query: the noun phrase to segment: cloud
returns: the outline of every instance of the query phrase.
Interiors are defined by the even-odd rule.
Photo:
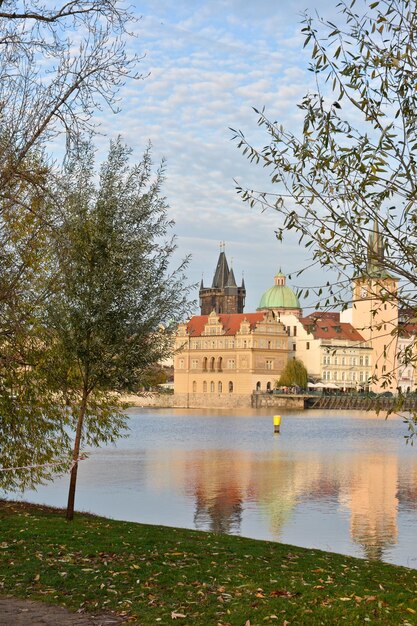
[[[309,261],[292,236],[283,245],[277,242],[274,234],[278,216],[272,212],[261,213],[242,203],[235,190],[235,178],[251,188],[268,189],[270,184],[263,169],[254,167],[241,155],[231,137],[230,127],[243,129],[255,146],[262,146],[269,140],[264,130],[259,129],[253,108],[266,106],[269,117],[292,129],[299,128],[301,113],[296,106],[312,83],[313,76],[307,70],[309,53],[302,49],[303,40],[299,24],[305,4],[302,0],[278,3],[274,0],[259,0],[256,4],[243,0],[206,0],[201,2],[160,0],[157,4],[145,1],[141,5],[142,18],[136,26],[138,36],[135,45],[139,53],[147,51],[139,69],[150,77],[135,83],[129,82],[121,91],[122,113],[117,117],[101,112],[97,117],[102,131],[110,136],[121,134],[139,157],[149,138],[152,143],[155,162],[167,157],[167,177],[164,190],[170,204],[178,235],[178,258],[190,252],[192,256],[189,272],[191,282],[199,282],[202,273],[211,281],[218,254],[218,241],[226,241],[228,255],[233,256],[236,278],[243,270],[248,293],[246,310],[254,310],[263,291],[272,284],[274,274],[280,265],[285,272],[294,272]],[[317,0],[314,6],[323,13],[329,12],[327,1]],[[99,150],[107,149],[107,139],[98,139]]]

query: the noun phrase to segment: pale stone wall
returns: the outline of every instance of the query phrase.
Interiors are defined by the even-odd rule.
[[[140,407],[158,407],[162,408],[174,406],[174,394],[168,394],[164,393],[160,394],[156,393],[148,393],[145,395],[138,395],[132,394],[123,396],[122,400],[127,403],[131,406]]]
[[[265,407],[291,409],[304,409],[305,396],[292,396],[276,394],[264,394],[253,394],[252,403],[253,407],[256,408]]]
[[[237,394],[197,393],[193,394],[181,393],[175,393],[173,397],[174,406],[180,408],[226,408],[247,407],[251,406],[251,394]]]

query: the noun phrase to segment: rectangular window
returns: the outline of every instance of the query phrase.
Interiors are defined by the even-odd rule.
[[[309,350],[310,348],[310,342],[306,342],[306,349]]]
[[[228,369],[234,369],[235,367],[235,360],[233,359],[229,359],[227,363],[228,363]]]
[[[266,360],[266,369],[271,370],[273,369],[273,360]]]
[[[199,362],[198,359],[192,359],[191,364],[191,368],[194,369],[198,369]]]

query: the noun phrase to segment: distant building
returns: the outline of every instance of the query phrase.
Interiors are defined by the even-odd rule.
[[[244,309],[246,293],[245,285],[243,279],[240,287],[237,286],[234,274],[233,269],[229,267],[224,249],[224,244],[221,244],[221,249],[214,276],[211,287],[204,287],[202,279],[199,292],[201,315],[208,315],[213,311],[222,314],[226,314],[243,313]]]
[[[284,323],[289,339],[289,358],[298,357],[306,366],[310,380],[328,383],[342,390],[355,390],[362,389],[367,390],[369,386],[368,380],[372,370],[372,349],[369,343],[365,341],[363,337],[351,324],[340,321],[340,314],[336,312],[316,312],[306,317],[298,318],[293,315],[282,315],[280,320]]]
[[[237,314],[218,314],[213,310],[209,315],[194,316],[187,322],[179,325],[176,340],[174,366],[175,370],[174,385],[176,404],[182,406],[250,406],[252,390],[272,391],[288,360],[288,337],[283,325],[272,311]]]

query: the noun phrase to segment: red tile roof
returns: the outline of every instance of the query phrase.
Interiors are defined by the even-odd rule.
[[[263,321],[266,312],[261,312],[257,313],[227,314],[217,314],[224,329],[224,335],[234,336],[240,328],[242,322],[245,321],[249,322],[251,331],[253,330],[259,322]],[[208,315],[201,315],[199,316],[193,316],[187,324],[187,331],[190,336],[201,336],[208,321],[209,317]]]
[[[320,319],[314,314],[305,318],[300,318],[300,321],[303,325],[306,331],[311,333],[315,339],[331,339],[348,340],[356,342],[361,342],[365,341],[362,335],[349,323],[342,323],[338,321],[337,314],[324,314]]]
[[[415,323],[408,323],[404,324],[400,324],[398,330],[398,336],[400,337],[404,337],[409,338],[417,334],[417,324]]]

